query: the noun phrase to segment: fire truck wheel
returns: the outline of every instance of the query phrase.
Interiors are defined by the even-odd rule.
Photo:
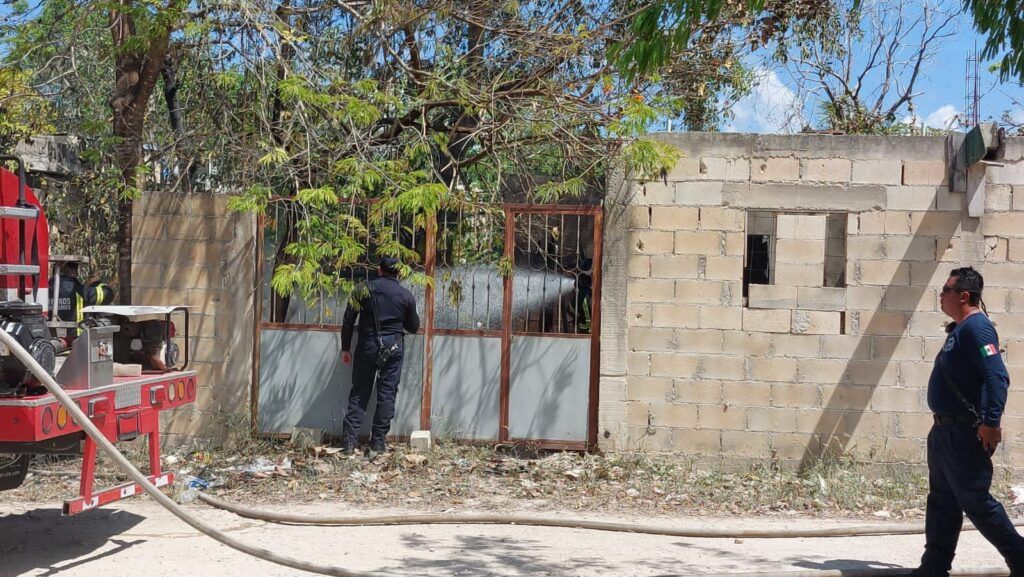
[[[25,454],[20,454],[0,453],[0,491],[12,489],[19,487],[26,477],[31,459],[31,455]]]

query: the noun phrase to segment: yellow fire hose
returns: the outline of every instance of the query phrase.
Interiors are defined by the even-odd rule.
[[[199,499],[209,504],[249,518],[279,523],[345,526],[432,524],[500,524],[560,527],[696,538],[769,538],[869,536],[916,533],[923,531],[921,524],[901,524],[888,527],[866,526],[853,526],[816,530],[779,530],[748,529],[725,531],[694,528],[682,529],[597,521],[554,519],[525,516],[485,514],[467,515],[419,515],[360,517],[320,517],[261,511],[229,504],[199,492]],[[318,564],[282,555],[239,541],[190,514],[148,481],[147,477],[128,461],[91,421],[63,389],[10,334],[0,329],[0,340],[40,381],[81,427],[116,464],[155,501],[180,519],[200,532],[240,552],[280,565],[317,574],[345,577],[372,577],[373,573],[350,570],[339,567]],[[704,574],[700,577],[839,577],[872,577],[910,575],[910,568],[887,568],[828,571],[785,571],[712,575]],[[1009,575],[1005,567],[954,571],[951,575],[957,577],[996,577]]]

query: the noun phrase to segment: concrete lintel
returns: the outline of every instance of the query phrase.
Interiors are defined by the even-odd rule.
[[[850,186],[793,184],[726,183],[723,189],[723,197],[725,204],[736,207],[778,210],[813,210],[858,212],[884,209],[886,205],[886,193],[884,185],[854,185]]]

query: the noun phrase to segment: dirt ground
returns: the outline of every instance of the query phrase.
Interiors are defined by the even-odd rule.
[[[385,576],[596,576],[666,576],[734,572],[833,570],[913,566],[922,552],[923,535],[828,539],[691,539],[564,529],[511,526],[418,526],[335,528],[275,525],[243,519],[195,502],[187,510],[243,541],[293,556]],[[72,518],[60,518],[59,504],[0,501],[0,574],[4,577],[57,575],[76,576],[145,575],[149,577],[240,575],[278,577],[308,575],[245,556],[201,535],[144,496]],[[770,518],[601,515],[565,511],[526,509],[523,513],[693,527],[813,527],[864,522],[790,516]],[[956,567],[1000,566],[996,552],[974,531],[963,534]],[[326,500],[316,503],[267,507],[307,514],[356,514],[395,513],[394,509],[369,510]]]

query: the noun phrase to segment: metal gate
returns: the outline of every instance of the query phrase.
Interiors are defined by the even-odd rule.
[[[407,233],[413,228],[397,219],[394,225],[421,254],[419,269],[435,279],[432,287],[412,287],[423,322],[420,333],[406,337],[406,352],[392,436],[400,440],[416,429],[430,429],[436,437],[487,442],[531,443],[539,447],[584,450],[596,446],[597,432],[600,277],[602,214],[600,206],[506,204],[478,205],[441,213],[425,227],[422,237]],[[258,302],[257,358],[253,373],[253,419],[260,434],[288,435],[294,427],[318,428],[340,433],[352,370],[339,362],[341,316],[347,295],[336,295],[306,304],[293,295],[285,311],[269,288],[269,274],[282,237],[280,219],[271,216],[260,221],[259,265],[263,296]],[[365,271],[376,265],[368,260]]]

